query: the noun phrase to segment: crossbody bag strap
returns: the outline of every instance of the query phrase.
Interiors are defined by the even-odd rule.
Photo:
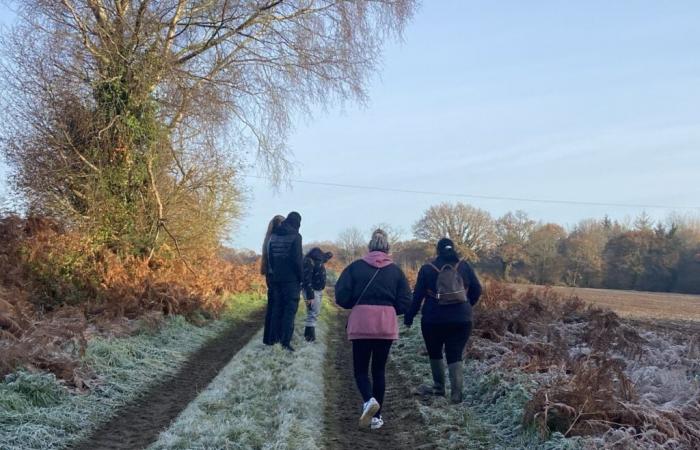
[[[375,279],[381,269],[382,268],[378,268],[364,288],[355,304],[355,306],[361,301],[364,295],[368,289],[369,287]]]

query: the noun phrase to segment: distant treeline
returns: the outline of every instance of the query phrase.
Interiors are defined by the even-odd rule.
[[[462,203],[437,205],[428,209],[413,227],[413,239],[403,239],[401,230],[383,223],[380,227],[387,229],[393,241],[392,253],[396,262],[409,270],[416,270],[426,261],[434,257],[434,244],[440,237],[449,236],[457,243],[463,255],[474,263],[480,274],[493,276],[511,282],[575,286],[582,287],[688,293],[700,294],[700,217],[672,215],[662,222],[654,222],[644,213],[633,220],[622,222],[608,218],[584,220],[569,230],[558,224],[537,222],[520,210],[495,219],[487,212]],[[335,242],[316,243],[336,253],[338,263],[346,263],[360,256],[365,249],[368,233],[352,228],[343,232]]]

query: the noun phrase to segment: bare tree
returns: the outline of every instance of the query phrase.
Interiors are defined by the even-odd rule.
[[[526,249],[528,257],[532,279],[537,284],[554,284],[560,280],[564,268],[561,250],[562,244],[567,236],[566,232],[563,227],[552,223],[538,225],[530,234]]]
[[[24,0],[12,2],[18,10],[19,23],[2,38],[3,119],[0,134],[2,149],[15,172],[15,184],[35,208],[86,227],[112,245],[125,240],[140,252],[150,252],[164,242],[177,249],[199,237],[215,240],[238,211],[240,198],[236,182],[244,154],[255,147],[259,167],[279,178],[288,168],[286,141],[294,111],[306,111],[311,104],[365,99],[365,83],[379,61],[382,42],[389,36],[398,36],[416,8],[413,0]]]
[[[520,262],[526,262],[527,257],[526,246],[530,236],[535,226],[535,221],[529,218],[527,214],[523,211],[516,211],[515,213],[509,212],[500,218],[495,223],[495,229],[497,241],[496,256],[500,259],[502,266],[502,275],[505,281],[509,281],[512,266]]]
[[[475,260],[484,255],[493,248],[495,241],[495,232],[493,220],[488,212],[463,203],[452,204],[443,203],[432,207],[425,211],[422,217],[414,226],[414,234],[419,239],[430,241],[436,241],[444,237],[449,237],[459,246],[465,257]]]
[[[348,263],[356,259],[361,257],[367,248],[368,238],[357,227],[352,227],[341,232],[338,237],[336,244],[340,251],[339,258],[346,263]]]
[[[564,241],[562,250],[566,260],[566,273],[565,280],[568,285],[587,287],[600,285],[604,274],[604,263],[603,254],[607,243],[611,236],[604,223],[594,220],[584,220],[579,223]]]
[[[403,229],[385,222],[378,223],[373,225],[369,231],[369,234],[378,229],[381,229],[386,232],[388,237],[391,248],[394,249],[402,240],[404,233]]]

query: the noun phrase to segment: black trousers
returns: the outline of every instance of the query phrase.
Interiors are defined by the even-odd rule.
[[[472,328],[472,322],[456,323],[438,324],[422,323],[421,326],[422,333],[430,359],[437,360],[443,358],[443,352],[446,357],[447,364],[451,364],[457,362],[462,361],[464,349],[468,341]]]
[[[354,375],[358,389],[362,396],[364,402],[367,402],[370,398],[374,397],[381,406],[383,404],[386,384],[385,377],[385,370],[391,347],[393,341],[385,339],[358,339],[352,341],[353,349],[353,363]],[[370,361],[371,361],[372,383],[369,377]],[[379,416],[381,412],[381,407],[375,416]]]
[[[270,326],[272,332],[271,336],[274,342],[280,342],[284,346],[289,346],[293,337],[295,317],[297,312],[300,299],[301,286],[299,282],[284,282],[280,283],[272,283],[270,291],[272,294]]]
[[[266,276],[267,294],[267,305],[265,317],[263,337],[263,343],[267,345],[272,345],[279,342],[279,336],[277,336],[272,327],[272,319],[274,307],[274,297],[271,284],[271,280]]]

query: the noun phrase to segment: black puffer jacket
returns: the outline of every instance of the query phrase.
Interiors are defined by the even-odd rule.
[[[292,282],[296,282],[301,284],[303,277],[303,267],[302,236],[300,235],[297,227],[285,220],[273,233],[269,241],[268,256],[268,275],[273,283]]]
[[[357,260],[351,264],[342,272],[335,286],[335,293],[336,303],[344,309],[351,309],[357,304],[383,306],[394,306],[397,315],[403,315],[411,304],[411,291],[406,277],[400,268],[394,264],[375,265],[365,260]],[[369,283],[376,272],[375,280]]]
[[[304,293],[305,299],[309,300],[314,298],[314,291],[322,291],[326,286],[326,274],[325,263],[332,258],[333,254],[329,252],[325,253],[318,247],[314,247],[309,252],[304,259],[303,264],[303,280],[302,285]]]
[[[431,264],[426,264],[420,269],[413,294],[413,301],[409,310],[406,314],[404,320],[406,324],[412,324],[414,318],[417,314],[422,304],[422,322],[434,324],[445,323],[463,323],[472,321],[472,308],[478,301],[482,291],[482,287],[473,269],[465,260],[459,264],[459,271],[462,276],[467,294],[468,302],[460,304],[448,305],[439,305],[436,300],[429,295],[428,291],[436,292],[438,272],[433,266],[442,269],[445,264],[453,264],[458,260],[447,261],[439,257]]]

